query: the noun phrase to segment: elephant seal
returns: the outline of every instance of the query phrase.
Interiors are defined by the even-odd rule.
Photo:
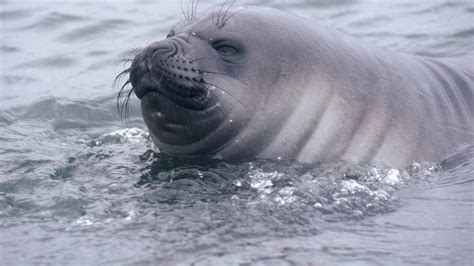
[[[474,138],[474,82],[473,59],[437,59],[390,52],[359,41],[335,30],[315,25],[300,18],[274,9],[258,7],[236,8],[223,12],[219,10],[211,10],[176,25],[164,40],[152,43],[136,55],[128,72],[133,90],[141,101],[142,114],[154,142],[161,151],[178,155],[204,155],[227,160],[235,160],[255,158],[296,160],[305,163],[339,160],[397,167],[405,167],[413,161],[437,162],[465,145],[472,145]]]

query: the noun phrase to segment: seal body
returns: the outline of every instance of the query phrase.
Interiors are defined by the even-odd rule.
[[[130,70],[130,78],[134,91],[141,100],[143,116],[154,141],[160,150],[174,154],[189,155],[203,155],[232,160],[253,158],[292,159],[307,163],[340,160],[404,167],[414,161],[437,162],[464,146],[474,144],[474,75],[473,58],[454,58],[438,59],[390,52],[359,41],[335,30],[311,24],[303,19],[273,9],[252,7],[231,9],[226,15],[212,10],[193,20],[180,23],[172,29],[167,39],[152,44],[136,55]]]

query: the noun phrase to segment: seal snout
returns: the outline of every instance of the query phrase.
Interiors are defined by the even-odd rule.
[[[151,44],[140,52],[133,60],[130,73],[130,79],[136,95],[141,98],[151,91],[155,91],[173,100],[179,99],[182,100],[194,100],[206,97],[207,93],[207,89],[204,84],[203,73],[199,69],[198,65],[194,62],[192,58],[187,57],[180,42],[170,38],[160,42],[156,42]]]

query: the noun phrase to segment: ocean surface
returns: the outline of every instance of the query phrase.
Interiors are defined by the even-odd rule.
[[[0,265],[288,265],[472,265],[474,261],[474,147],[467,148],[437,164],[414,163],[406,169],[375,168],[369,165],[353,165],[342,162],[308,165],[293,162],[256,160],[234,164],[216,160],[180,158],[154,152],[136,100],[132,101],[130,119],[126,122],[121,120],[116,107],[117,87],[113,86],[114,77],[125,68],[119,61],[133,56],[133,50],[165,37],[170,27],[181,20],[180,1],[94,1],[76,0],[70,1],[0,1]],[[241,0],[240,4],[276,7],[355,36],[364,41],[399,52],[433,56],[462,56],[474,52],[474,1],[412,1],[363,1]],[[200,11],[222,2],[201,0]]]

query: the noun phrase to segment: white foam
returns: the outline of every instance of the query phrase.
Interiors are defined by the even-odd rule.
[[[77,220],[73,222],[73,225],[78,226],[86,227],[95,224],[87,217],[84,216],[77,219]]]
[[[110,142],[112,138],[113,139],[117,142],[140,143],[144,143],[148,138],[149,140],[149,133],[145,131],[135,127],[133,128],[128,128],[116,130],[112,132],[104,134],[98,138],[98,142],[105,143]]]
[[[400,171],[396,169],[390,169],[387,173],[387,175],[383,178],[383,182],[390,185],[396,185],[400,183]]]

